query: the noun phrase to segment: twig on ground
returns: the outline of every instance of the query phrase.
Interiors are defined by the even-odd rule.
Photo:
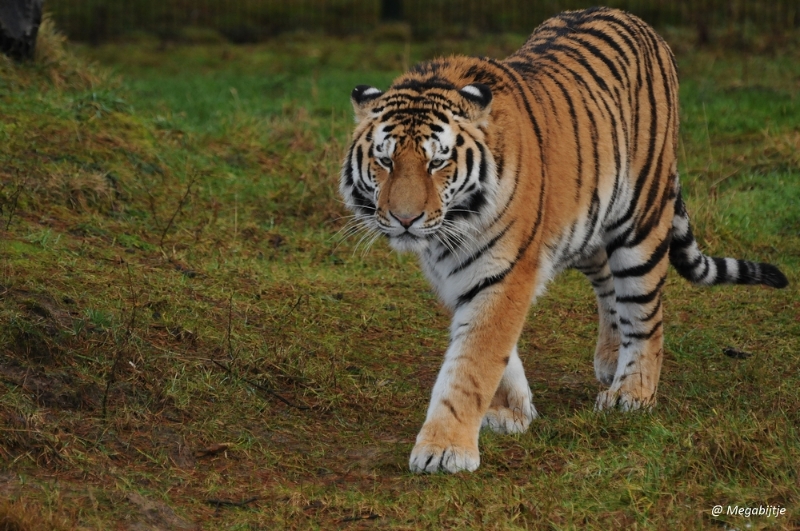
[[[233,289],[231,291],[229,299],[228,318],[226,338],[227,344],[228,356],[230,360],[233,360],[234,356],[233,357],[232,338],[231,339],[232,331],[232,309]]]
[[[156,210],[156,200],[154,196],[148,187],[146,187],[146,191],[148,198],[148,203],[152,219],[158,231],[162,231],[161,225]]]
[[[206,448],[195,451],[195,457],[199,458],[213,456],[225,451],[233,447],[235,443],[216,443]]]
[[[730,358],[739,359],[746,359],[754,355],[751,353],[732,348],[733,347],[726,347],[722,349],[724,354]]]
[[[18,183],[17,188],[12,197],[10,201],[8,218],[6,223],[5,230],[9,230],[13,217],[18,205],[18,200],[21,194],[25,189],[24,183]]]
[[[172,226],[177,215],[181,212],[184,205],[187,199],[196,180],[192,179],[188,184],[185,192],[179,203],[162,232],[159,245],[163,250],[163,244],[167,233]]]
[[[282,316],[281,315],[281,319],[284,319],[291,315],[298,306],[302,300],[304,295],[300,295],[297,300],[291,308]]]
[[[132,335],[136,317],[137,299],[133,286],[132,275],[130,264],[126,264],[127,266],[129,288],[132,301],[132,307],[129,320],[126,327],[124,340],[121,345],[117,347],[111,369],[107,376],[105,389],[102,400],[102,416],[104,420],[107,418],[107,401],[111,386],[115,383],[117,370],[122,357],[122,354],[129,342]]]
[[[211,361],[232,376],[252,386],[253,387],[262,391],[277,399],[290,407],[301,410],[309,410],[309,407],[295,404],[283,397],[273,390],[249,379],[237,374],[227,366],[220,362],[212,359]]]
[[[351,517],[344,518],[339,522],[343,523],[348,522],[352,522],[366,520],[372,520],[380,518],[380,515],[373,513]]]
[[[222,507],[243,507],[259,499],[258,497],[251,497],[238,502],[229,500],[213,499],[207,499],[204,501],[208,504],[213,506],[218,509]]]

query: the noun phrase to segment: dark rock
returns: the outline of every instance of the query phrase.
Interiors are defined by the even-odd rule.
[[[0,4],[0,52],[1,52],[18,61],[33,58],[37,34],[42,18],[42,10],[43,0],[3,0]]]

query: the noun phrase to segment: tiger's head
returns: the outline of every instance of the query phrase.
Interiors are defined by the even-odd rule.
[[[457,86],[441,78],[418,79],[402,78],[386,92],[366,85],[357,86],[350,95],[355,113],[356,129],[341,171],[340,190],[346,204],[362,227],[385,235],[395,250],[422,252],[434,239],[451,248],[461,244],[491,216],[496,182],[494,161],[485,141],[491,111],[492,93],[487,85],[476,83]]]

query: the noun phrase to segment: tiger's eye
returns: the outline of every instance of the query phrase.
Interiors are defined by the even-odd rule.
[[[429,166],[430,169],[436,169],[442,167],[445,163],[446,161],[442,159],[436,159],[430,161]]]
[[[391,167],[392,163],[392,159],[388,157],[382,157],[379,159],[381,164],[387,167]]]

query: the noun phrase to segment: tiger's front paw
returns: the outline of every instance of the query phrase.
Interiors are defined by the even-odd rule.
[[[505,397],[504,404],[499,404],[494,401],[483,418],[481,428],[488,428],[497,433],[508,434],[524,433],[528,428],[532,420],[539,416],[532,402],[532,396],[527,386],[522,393],[512,392]]]
[[[454,445],[442,445],[424,442],[418,442],[413,449],[410,457],[409,466],[411,471],[417,473],[435,473],[440,471],[454,473],[466,470],[471,472],[477,469],[480,463],[480,456],[477,448],[467,448]]]
[[[642,409],[651,409],[655,404],[655,395],[644,396],[640,396],[630,392],[621,390],[614,391],[610,389],[599,393],[595,405],[595,410],[598,411],[614,409],[618,409],[625,412]]]

